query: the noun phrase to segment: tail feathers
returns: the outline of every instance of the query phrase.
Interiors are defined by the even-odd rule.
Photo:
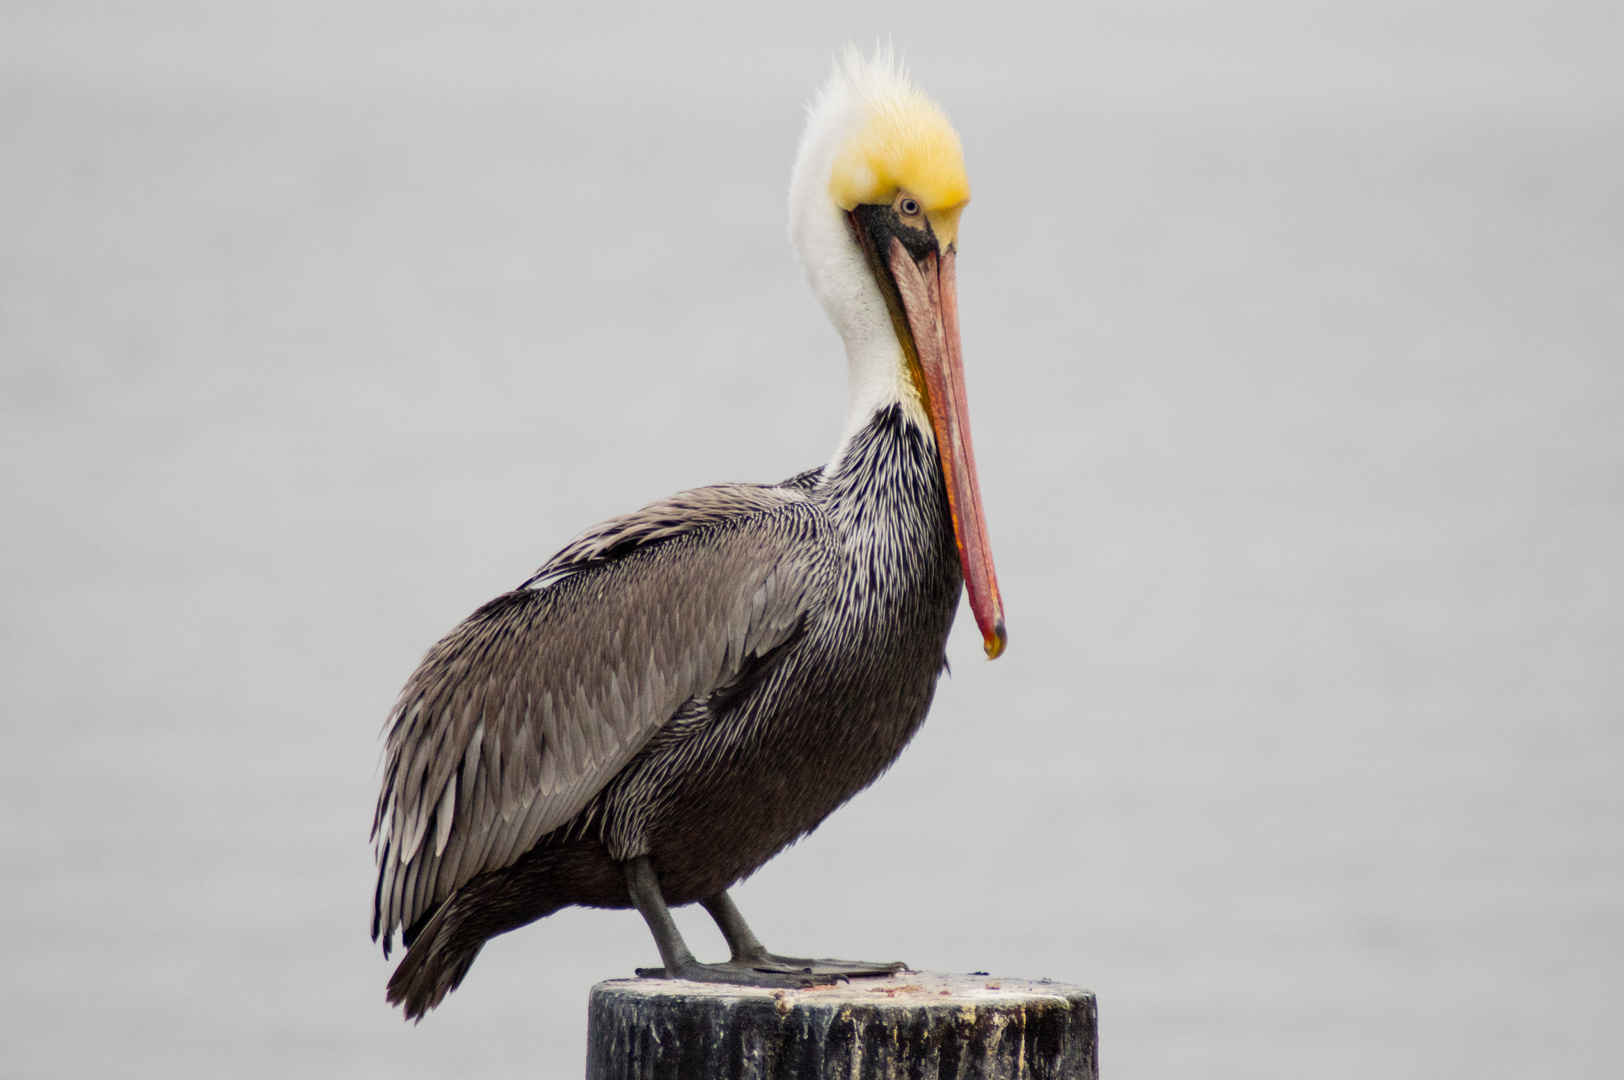
[[[489,936],[472,926],[461,896],[453,893],[416,937],[387,984],[387,999],[390,1004],[403,1006],[406,1019],[416,1022],[437,1005],[462,982]]]
[[[618,868],[602,852],[601,845],[532,852],[511,867],[480,875],[453,892],[425,922],[408,929],[402,936],[408,950],[387,984],[387,1001],[402,1006],[407,1020],[418,1021],[461,984],[487,940],[544,917],[574,902],[591,902],[604,887],[582,893],[573,888],[597,875],[608,880],[619,877]],[[583,877],[578,867],[593,871]],[[624,893],[623,877],[618,884]]]

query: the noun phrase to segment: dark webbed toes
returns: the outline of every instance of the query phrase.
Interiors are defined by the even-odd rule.
[[[788,957],[764,952],[758,956],[743,958],[732,962],[737,965],[747,965],[759,970],[850,977],[885,977],[909,970],[904,962],[876,962]]]
[[[705,964],[696,962],[678,968],[674,974],[668,974],[666,968],[636,968],[636,975],[645,978],[672,978],[698,982],[776,988],[801,988],[832,984],[842,980],[844,976],[834,973],[818,973],[806,971],[774,970],[760,970],[753,966],[730,963],[716,964]]]

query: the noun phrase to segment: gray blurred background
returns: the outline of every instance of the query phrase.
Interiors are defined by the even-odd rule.
[[[571,1077],[581,1073],[587,987],[656,957],[635,913],[570,911],[489,945],[462,990],[415,1029],[382,1002],[388,966],[366,938],[379,729],[393,695],[429,643],[588,524],[687,486],[782,477],[826,459],[843,420],[843,361],[784,241],[786,183],[806,101],[841,43],[889,35],[962,130],[976,198],[964,221],[959,289],[977,449],[1012,637],[1007,658],[987,665],[965,616],[931,722],[889,776],[740,888],[740,904],[774,948],[1078,982],[1099,992],[1108,1078],[1617,1077],[1624,1071],[1624,197],[1624,11],[1617,4],[1337,3],[587,7],[514,3],[0,4],[0,860],[0,1074],[22,1077]],[[681,913],[702,955],[722,950],[704,918]]]

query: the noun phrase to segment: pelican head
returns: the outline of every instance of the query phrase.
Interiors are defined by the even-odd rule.
[[[880,48],[870,60],[849,46],[812,105],[792,176],[790,192],[790,237],[812,288],[846,345],[851,403],[845,437],[829,468],[834,469],[848,441],[876,411],[896,403],[923,430],[935,435],[969,600],[990,659],[1003,653],[1006,634],[975,469],[965,397],[954,272],[960,215],[971,196],[959,137],[939,105],[915,88],[889,48]]]

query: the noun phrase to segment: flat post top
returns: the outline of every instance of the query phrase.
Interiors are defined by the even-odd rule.
[[[615,979],[593,987],[589,1007],[588,1080],[773,1080],[778,1077],[875,1078],[1022,1080],[1095,1080],[1097,1076],[1097,1013],[1094,995],[1086,989],[1055,982],[906,971],[898,975],[802,989],[774,989],[656,979]]]

